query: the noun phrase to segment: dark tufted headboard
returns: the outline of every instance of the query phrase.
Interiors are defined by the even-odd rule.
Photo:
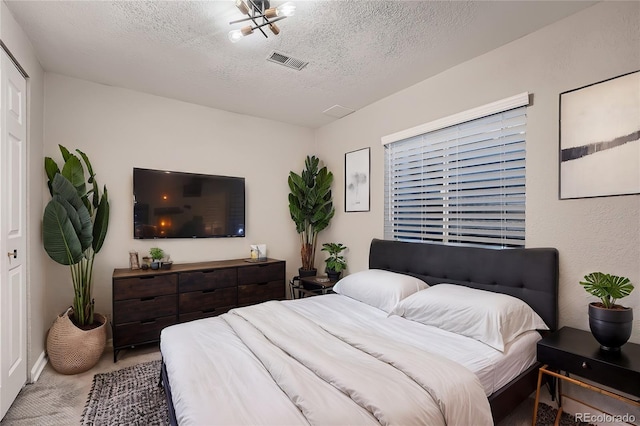
[[[558,251],[553,248],[498,249],[440,245],[440,244],[404,242],[373,239],[370,247],[369,268],[387,270],[414,276],[431,285],[442,283],[450,283],[507,294],[521,299],[531,306],[541,317],[552,331],[558,328]]]

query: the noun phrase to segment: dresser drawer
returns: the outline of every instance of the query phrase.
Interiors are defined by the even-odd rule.
[[[261,283],[266,283],[271,281],[282,280],[284,284],[285,272],[284,262],[280,262],[276,263],[273,263],[243,267],[238,269],[238,285]]]
[[[120,347],[151,342],[159,340],[161,330],[177,322],[177,318],[174,314],[173,316],[158,318],[154,320],[134,322],[119,325],[115,325],[114,343],[114,347]]]
[[[231,268],[227,269],[220,269],[179,273],[179,292],[185,292],[205,290],[235,286],[237,283],[237,273],[235,268]]]
[[[270,300],[279,300],[284,299],[285,293],[285,289],[284,282],[281,280],[258,284],[238,285],[238,305],[241,306],[259,303]]]
[[[181,313],[178,318],[181,323],[205,318],[212,317],[223,314],[236,307],[234,306],[227,306],[223,307],[213,308],[207,310],[185,313]]]
[[[133,299],[114,301],[114,325],[130,322],[147,320],[166,316],[175,315],[177,310],[177,299],[175,294],[163,296],[151,297],[137,299]]]
[[[167,274],[163,275],[153,275],[130,278],[113,279],[113,300],[136,299],[171,294],[175,294],[177,290],[177,274]]]
[[[230,288],[225,288],[182,293],[179,294],[179,309],[180,313],[194,312],[199,311],[206,311],[214,308],[228,306],[235,306],[237,303],[237,287],[228,287]]]

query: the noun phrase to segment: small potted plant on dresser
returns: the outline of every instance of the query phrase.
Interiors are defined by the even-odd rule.
[[[163,259],[165,255],[163,250],[162,249],[157,247],[154,247],[150,249],[150,255],[152,259],[151,268],[155,270],[160,269],[161,264],[161,260]]]
[[[321,250],[328,252],[329,256],[325,261],[326,265],[325,271],[330,280],[337,281],[340,277],[342,271],[346,269],[347,265],[345,258],[341,253],[348,248],[341,243],[324,243]]]
[[[601,302],[590,302],[589,307],[589,326],[594,337],[600,344],[602,349],[609,351],[619,351],[621,346],[625,344],[631,336],[633,319],[633,312],[631,308],[616,304],[617,300],[629,295],[634,288],[629,279],[630,278],[617,276],[600,272],[594,272],[585,276],[580,283],[588,293],[600,298]]]

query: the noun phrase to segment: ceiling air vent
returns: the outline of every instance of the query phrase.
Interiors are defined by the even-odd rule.
[[[299,71],[303,69],[309,63],[299,59],[293,58],[289,56],[282,53],[277,52],[273,51],[267,60]]]

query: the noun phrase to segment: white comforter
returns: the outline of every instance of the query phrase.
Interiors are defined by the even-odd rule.
[[[315,323],[279,302],[269,302],[235,310],[219,317],[170,327],[162,331],[161,347],[172,387],[176,416],[180,425],[293,424],[331,425],[352,424],[438,425],[476,425],[493,424],[485,393],[476,376],[464,367],[445,358],[379,335],[328,322]],[[194,351],[198,353],[198,363],[183,365]],[[178,346],[187,337],[196,345]],[[215,335],[215,345],[205,344],[211,337]],[[199,353],[206,348],[206,354]]]

